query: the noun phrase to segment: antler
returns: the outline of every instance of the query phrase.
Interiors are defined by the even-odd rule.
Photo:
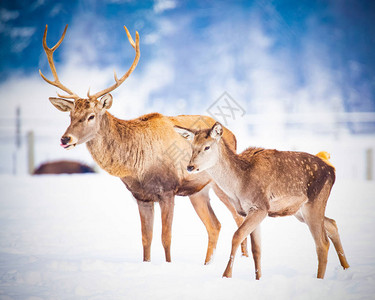
[[[134,60],[131,66],[127,72],[119,79],[118,79],[115,71],[114,74],[115,84],[108,88],[96,93],[92,95],[90,95],[90,88],[87,94],[88,98],[95,99],[96,99],[112,91],[122,84],[129,76],[133,71],[137,65],[140,57],[139,39],[139,35],[137,31],[136,34],[136,41],[135,43],[129,32],[125,25],[124,27],[128,38],[128,39],[133,48],[135,49],[136,53]]]
[[[43,38],[43,47],[47,56],[48,61],[54,78],[56,80],[52,81],[48,79],[42,74],[41,70],[39,70],[39,73],[44,80],[48,83],[57,87],[69,94],[70,95],[62,95],[58,94],[59,97],[71,99],[79,99],[80,97],[62,84],[59,80],[54,63],[53,58],[53,52],[59,47],[63,40],[65,36],[65,34],[67,30],[68,25],[67,24],[62,35],[60,39],[56,44],[56,45],[51,48],[48,48],[46,41],[48,25],[46,25]]]

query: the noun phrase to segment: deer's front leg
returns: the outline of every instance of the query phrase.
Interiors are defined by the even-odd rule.
[[[212,186],[215,193],[218,197],[228,209],[231,213],[238,227],[243,223],[244,218],[238,214],[234,206],[227,195],[220,189],[216,183],[212,184]],[[242,254],[243,256],[248,257],[247,241],[246,237],[241,244],[241,248]]]
[[[146,202],[137,200],[138,207],[140,215],[141,221],[142,238],[143,250],[143,261],[145,261],[149,262],[151,259],[151,246],[153,234],[154,214],[154,203],[152,202]]]
[[[256,229],[261,222],[267,215],[267,210],[258,208],[252,208],[248,214],[242,224],[234,234],[232,241],[232,247],[229,261],[227,265],[226,269],[223,274],[223,278],[224,277],[232,278],[232,269],[236,252],[239,246],[244,239],[251,233]]]
[[[165,195],[159,202],[161,210],[162,224],[162,242],[165,252],[165,257],[167,262],[171,262],[171,256],[170,252],[172,232],[172,225],[174,209],[174,195],[172,193]]]

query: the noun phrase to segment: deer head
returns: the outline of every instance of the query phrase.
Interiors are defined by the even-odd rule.
[[[220,142],[223,132],[223,128],[220,123],[216,122],[212,128],[203,130],[195,131],[185,128],[177,126],[174,127],[175,131],[183,137],[188,140],[192,142],[192,155],[189,163],[187,167],[187,171],[192,173],[196,173],[205,170],[214,166],[219,158],[220,152]]]
[[[70,112],[71,123],[64,134],[61,139],[61,146],[67,149],[73,148],[78,144],[85,143],[94,137],[99,132],[102,117],[106,111],[111,107],[113,99],[110,93],[122,84],[129,76],[133,71],[138,63],[140,57],[139,38],[138,32],[136,32],[136,41],[135,43],[127,28],[124,26],[128,39],[131,45],[135,50],[136,54],[133,63],[127,72],[119,79],[114,71],[115,84],[103,90],[91,95],[89,89],[87,93],[87,98],[82,98],[62,84],[59,79],[56,70],[53,59],[53,54],[63,41],[68,26],[67,24],[60,39],[54,47],[48,48],[46,41],[48,25],[46,25],[43,38],[43,47],[46,53],[47,57],[54,79],[54,81],[47,79],[39,69],[39,72],[42,78],[48,83],[57,87],[67,93],[66,95],[57,94],[59,98],[53,97],[49,98],[50,102],[59,110],[65,112]]]

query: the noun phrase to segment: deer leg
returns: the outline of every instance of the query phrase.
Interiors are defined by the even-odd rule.
[[[189,196],[191,202],[196,212],[206,228],[208,235],[208,246],[205,261],[205,265],[211,262],[214,251],[216,247],[221,227],[221,225],[213,211],[210,204],[209,191],[209,187],[207,186],[197,193]]]
[[[256,280],[259,280],[261,276],[261,243],[260,226],[259,226],[255,228],[251,234],[251,248],[254,262],[255,270]]]
[[[232,247],[229,261],[225,270],[222,277],[228,277],[228,278],[232,277],[232,269],[236,252],[240,244],[245,238],[247,236],[256,229],[261,222],[267,215],[267,211],[263,209],[255,208],[256,209],[251,209],[247,216],[241,225],[234,234],[232,241]]]
[[[172,225],[174,209],[174,195],[167,195],[160,200],[159,205],[160,203],[162,222],[162,242],[165,252],[165,257],[167,262],[171,262],[171,258],[170,249],[171,245],[172,229]]]
[[[148,262],[151,260],[151,252],[150,254],[153,234],[154,212],[154,203],[152,202],[146,202],[137,200],[138,207],[140,215],[141,221],[142,238],[143,250],[143,261]]]
[[[342,267],[345,269],[349,268],[349,265],[346,259],[346,258],[341,242],[337,226],[335,220],[325,217],[324,220],[324,226],[328,236],[331,240],[333,242],[334,246],[339,258]]]
[[[316,246],[316,250],[318,258],[318,267],[317,278],[323,279],[325,274],[327,262],[328,253],[329,245],[329,241],[325,230],[324,223],[324,207],[319,203],[319,199],[317,197],[313,203],[309,202],[303,205],[302,210],[304,220],[308,226],[312,235]]]
[[[218,184],[213,184],[212,187],[215,193],[218,197],[221,200],[231,213],[238,227],[243,223],[244,217],[240,216],[237,212],[235,208],[230,201],[228,196],[216,185]],[[241,244],[241,249],[242,255],[248,257],[247,241],[246,237]],[[252,235],[251,238],[253,239]]]

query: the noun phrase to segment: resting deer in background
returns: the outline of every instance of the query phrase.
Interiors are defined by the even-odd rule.
[[[211,177],[206,173],[191,175],[186,172],[186,163],[178,157],[174,158],[166,154],[167,150],[173,147],[188,156],[192,155],[190,145],[173,130],[174,125],[189,127],[194,123],[195,128],[212,126],[215,121],[211,118],[203,116],[185,116],[167,117],[157,113],[148,114],[132,120],[121,120],[110,114],[107,110],[111,107],[113,99],[110,93],[123,83],[135,68],[140,58],[139,36],[137,31],[135,43],[126,27],[124,26],[129,41],[136,53],[133,63],[127,72],[120,79],[114,74],[115,82],[112,86],[94,94],[87,93],[87,98],[82,98],[63,85],[59,80],[53,60],[53,53],[59,46],[64,38],[68,26],[66,26],[61,38],[54,47],[48,48],[46,43],[47,27],[46,25],[43,40],[43,46],[55,81],[49,80],[39,71],[43,79],[50,84],[55,86],[68,94],[49,98],[52,104],[61,111],[70,113],[71,122],[61,139],[61,146],[69,150],[79,144],[86,143],[87,147],[93,158],[99,166],[113,176],[119,177],[130,191],[137,201],[141,222],[143,253],[143,261],[150,261],[150,252],[153,232],[154,210],[154,202],[158,202],[161,208],[162,222],[162,242],[165,252],[166,261],[170,262],[171,229],[173,216],[175,195],[189,196],[193,207],[204,224],[208,233],[208,247],[205,260],[205,264],[209,263],[217,243],[219,233],[221,226],[211,207],[208,193],[210,186],[231,212],[238,226],[242,223],[243,218],[238,215],[226,196],[212,181]],[[228,130],[224,128],[224,138],[234,152],[236,148],[236,140],[234,135]],[[253,241],[253,252],[254,260],[259,260],[256,255],[257,251],[256,245]],[[243,254],[247,256],[246,240],[242,245]]]
[[[316,156],[301,152],[278,151],[259,148],[249,148],[240,154],[236,154],[222,138],[223,134],[223,127],[218,122],[210,129],[198,130],[176,127],[175,130],[188,140],[192,141],[192,155],[187,170],[192,173],[198,174],[205,170],[228,196],[238,212],[246,218],[233,237],[230,258],[223,277],[231,277],[235,254],[239,245],[247,235],[253,232],[267,215],[271,217],[294,215],[298,220],[307,224],[315,241],[318,260],[318,267],[317,278],[324,278],[326,268],[329,243],[327,236],[331,239],[335,247],[341,264],[344,269],[349,268],[341,243],[336,223],[333,219],[325,217],[326,204],[332,187],[335,181],[335,169]],[[260,269],[256,270],[256,279],[261,278]]]

